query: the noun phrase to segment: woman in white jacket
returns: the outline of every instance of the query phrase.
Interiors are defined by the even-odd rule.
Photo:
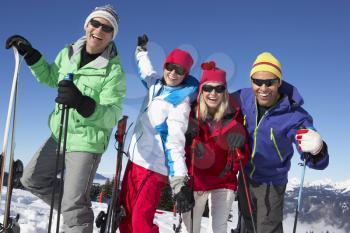
[[[193,61],[192,56],[187,52],[176,48],[165,58],[163,76],[159,76],[154,70],[150,61],[146,47],[148,39],[145,35],[138,38],[138,46],[136,50],[136,58],[142,81],[148,92],[140,111],[130,145],[128,153],[129,157],[129,162],[126,169],[122,186],[121,197],[121,204],[125,209],[126,215],[122,220],[119,227],[121,233],[138,232],[159,232],[158,226],[153,223],[154,214],[159,203],[161,192],[169,177],[179,212],[186,212],[194,206],[193,190],[186,185],[187,179],[187,170],[185,160],[185,138],[190,110],[190,102],[196,98],[198,81],[189,74]]]

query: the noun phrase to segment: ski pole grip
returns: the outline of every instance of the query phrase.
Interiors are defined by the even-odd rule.
[[[308,162],[311,158],[311,157],[310,153],[303,152],[302,154],[303,154],[305,162]],[[307,129],[304,125],[301,125],[301,127],[300,125],[298,129],[300,130],[303,129]]]
[[[74,74],[72,73],[67,73],[67,75],[62,79],[69,81],[73,81],[73,78]]]
[[[123,138],[125,133],[126,128],[127,120],[128,117],[124,115],[120,121],[119,119],[116,135],[115,133],[115,138],[119,143],[123,142]]]

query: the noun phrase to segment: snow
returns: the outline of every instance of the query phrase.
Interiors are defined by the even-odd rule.
[[[342,193],[345,193],[350,191],[350,178],[347,180],[339,182],[335,182],[328,178],[324,178],[326,179],[319,180],[309,181],[311,182],[305,181],[304,183],[304,187],[311,187],[324,186],[328,186],[336,190],[342,191]],[[292,191],[294,188],[299,187],[300,183],[300,181],[298,178],[294,177],[290,179],[287,185],[287,191]]]
[[[350,192],[350,177],[348,180],[341,182],[336,182],[334,185],[335,188],[341,190],[343,189],[342,193],[343,191],[343,193]]]
[[[49,213],[50,209],[48,205],[27,191],[14,189],[11,207],[11,216],[15,216],[18,212],[20,215],[19,223],[21,227],[21,233],[46,233],[47,231]],[[173,224],[177,224],[178,220],[171,212],[158,211],[154,220],[159,227],[161,233],[173,233]],[[329,232],[346,233],[343,231],[330,226],[326,226],[325,222],[321,218],[319,221],[312,224],[313,225],[308,224],[298,223],[298,232],[305,232],[308,230],[312,230],[315,232],[325,232],[326,228]],[[232,213],[233,217],[228,223],[228,233],[237,223],[237,202],[233,202]],[[292,232],[294,217],[293,215],[288,215],[284,222],[284,228],[286,233]],[[96,217],[100,211],[107,209],[107,205],[103,203],[92,202],[92,208]],[[6,187],[4,187],[4,191],[2,197],[0,217],[1,223],[3,219],[3,212]],[[202,218],[202,228],[201,233],[206,232],[206,227],[208,220],[207,218]],[[52,231],[56,228],[56,215],[54,213]],[[94,233],[98,233],[98,229],[94,226]]]
[[[294,177],[295,178],[289,179],[287,186],[286,191],[291,191],[298,187],[299,187],[300,183],[299,179]]]

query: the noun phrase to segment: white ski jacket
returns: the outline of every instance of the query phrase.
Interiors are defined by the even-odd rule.
[[[190,102],[195,99],[197,94],[198,82],[195,78],[189,75],[185,78],[182,84],[176,87],[170,87],[163,84],[162,77],[157,74],[153,68],[147,52],[143,51],[137,54],[136,58],[142,82],[148,90],[148,94],[145,98],[140,111],[131,140],[128,152],[130,161],[145,168],[169,177],[180,176],[187,176],[187,169],[185,161],[185,133],[187,129],[190,110]]]

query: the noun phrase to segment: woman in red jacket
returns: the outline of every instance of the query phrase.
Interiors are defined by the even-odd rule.
[[[188,129],[186,135],[186,160],[190,176],[189,183],[194,189],[195,205],[193,209],[193,220],[189,211],[183,214],[182,232],[187,232],[200,233],[201,219],[207,200],[209,204],[209,221],[208,232],[227,232],[227,221],[234,197],[237,186],[237,180],[236,176],[239,169],[239,159],[233,153],[234,149],[238,148],[244,151],[244,164],[248,159],[249,152],[247,141],[247,134],[243,124],[243,118],[240,109],[235,100],[229,97],[226,81],[226,73],[224,70],[217,68],[215,62],[202,63],[202,74],[197,102],[192,107]],[[193,231],[191,228],[193,223]]]

